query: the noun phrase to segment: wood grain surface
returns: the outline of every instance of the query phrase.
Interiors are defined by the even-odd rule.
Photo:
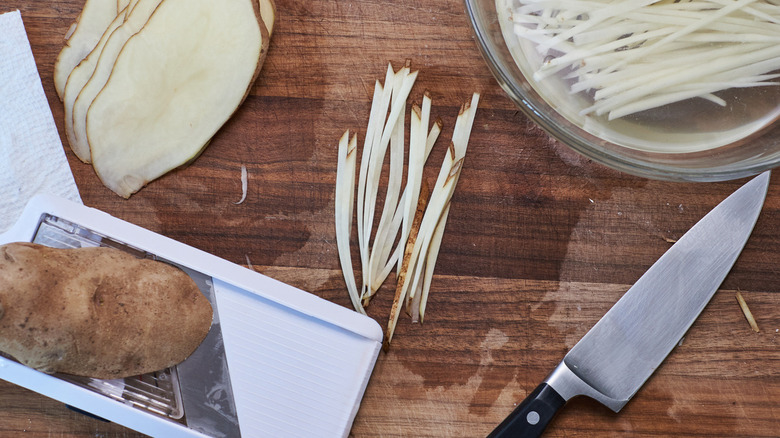
[[[156,181],[126,201],[113,194],[69,151],[63,130],[63,112],[53,87],[52,70],[66,32],[83,6],[83,0],[3,0],[0,13],[20,8],[40,74],[74,175],[85,204],[308,291],[349,308],[349,301],[339,266],[333,222],[337,140],[347,128],[364,135],[375,79],[382,79],[388,62],[400,67],[408,58],[420,74],[409,101],[419,100],[426,89],[432,94],[434,114],[444,121],[444,138],[450,136],[459,105],[478,91],[482,96],[460,182],[454,196],[424,325],[401,318],[389,353],[381,353],[351,433],[355,437],[484,437],[549,373],[563,356],[653,262],[709,210],[744,182],[676,183],[647,180],[612,171],[575,154],[536,127],[502,92],[480,56],[461,0],[277,0],[278,20],[263,70],[248,99],[197,161]],[[720,290],[681,343],[619,415],[589,399],[573,400],[551,424],[547,437],[685,436],[778,437],[780,432],[780,183],[774,176],[759,223],[740,258]],[[137,437],[138,433],[69,411],[63,404],[0,381],[0,437]],[[393,293],[392,275],[368,310],[384,327]],[[762,331],[753,333],[734,298],[737,289],[744,295]],[[248,168],[248,198],[241,204],[240,166]],[[445,143],[440,141],[430,161],[441,162]]]

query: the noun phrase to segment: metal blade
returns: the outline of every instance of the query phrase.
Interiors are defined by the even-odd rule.
[[[762,207],[769,183],[768,171],[744,185],[705,216],[660,258],[612,308],[572,349],[565,357],[563,362],[572,372],[595,390],[613,399],[625,401],[612,409],[618,410],[632,397],[678,343],[706,305],[731,269],[751,233]]]

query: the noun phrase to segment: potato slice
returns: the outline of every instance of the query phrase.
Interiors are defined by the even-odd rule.
[[[96,45],[107,27],[118,14],[117,4],[116,0],[86,0],[82,11],[77,20],[75,27],[67,38],[64,45],[55,62],[54,69],[54,83],[57,94],[62,99],[65,85],[70,73],[92,50]]]
[[[109,77],[112,73],[114,62],[127,41],[145,25],[162,0],[138,0],[127,16],[124,22],[111,33],[101,51],[93,72],[88,80],[81,90],[73,103],[72,114],[72,136],[69,140],[71,148],[82,161],[90,163],[90,155],[86,129],[86,119],[89,108],[95,98],[105,85]]]
[[[75,133],[73,121],[73,111],[76,100],[83,88],[92,76],[103,49],[109,37],[113,34],[114,30],[124,23],[126,16],[127,9],[123,9],[121,12],[108,27],[95,47],[89,55],[76,66],[70,74],[64,88],[61,98],[63,102],[65,127],[66,136],[73,151],[78,158],[86,163],[90,162],[90,155],[87,142],[78,142]]]
[[[138,4],[139,0],[124,0],[127,4],[127,15],[129,15],[137,4]]]
[[[272,33],[275,20],[276,16],[276,9],[275,4],[273,0],[259,0],[260,15],[265,25],[269,35],[269,38]]]
[[[93,165],[97,174],[106,186],[121,196],[128,197],[150,181],[196,158],[211,138],[230,117],[247,96],[262,64],[268,43],[268,33],[253,0],[164,0],[141,30],[128,40],[115,62],[108,82],[92,103],[87,114],[87,132]]]
[[[47,373],[59,372],[102,379],[112,379],[162,370],[185,360],[200,344],[210,330],[213,314],[211,306],[190,276],[174,266],[147,259],[140,259],[120,250],[108,248],[57,249],[31,243],[18,242],[0,246],[0,350],[12,356],[23,364]]]

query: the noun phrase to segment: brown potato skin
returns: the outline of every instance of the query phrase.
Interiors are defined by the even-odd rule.
[[[0,350],[26,365],[47,373],[58,372],[102,379],[113,379],[161,370],[183,361],[196,349],[209,331],[212,320],[212,308],[193,280],[181,270],[165,263],[136,257],[116,249],[102,248],[58,249],[21,241],[0,246]]]

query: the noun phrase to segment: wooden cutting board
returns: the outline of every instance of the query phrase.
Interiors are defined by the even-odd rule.
[[[703,184],[650,181],[615,172],[578,156],[540,130],[504,95],[480,56],[461,0],[277,1],[278,20],[263,71],[247,101],[194,164],[154,182],[127,201],[104,189],[90,167],[78,162],[61,136],[84,203],[346,306],[350,305],[339,266],[333,221],[337,139],[349,128],[363,138],[375,80],[382,79],[388,62],[400,67],[407,59],[420,73],[409,101],[419,100],[426,89],[433,98],[433,114],[444,121],[444,133],[430,159],[440,164],[460,104],[478,91],[482,97],[462,175],[452,203],[424,325],[401,318],[390,351],[381,354],[350,436],[359,437],[479,437],[491,431],[625,291],[676,239],[744,181]],[[774,177],[763,213],[740,259],[716,296],[675,351],[619,415],[586,398],[573,401],[549,428],[548,437],[664,436],[774,437],[780,433],[780,231],[780,190]],[[137,433],[69,411],[62,404],[6,383],[0,383],[0,436],[55,437],[136,437]],[[7,0],[0,5],[0,13],[20,8],[54,117],[62,135],[63,112],[53,88],[52,69],[64,35],[82,7],[84,0]],[[394,287],[392,275],[368,310],[384,327]],[[759,322],[760,333],[752,332],[734,298],[739,289]],[[247,198],[241,205],[240,167],[249,170]]]

